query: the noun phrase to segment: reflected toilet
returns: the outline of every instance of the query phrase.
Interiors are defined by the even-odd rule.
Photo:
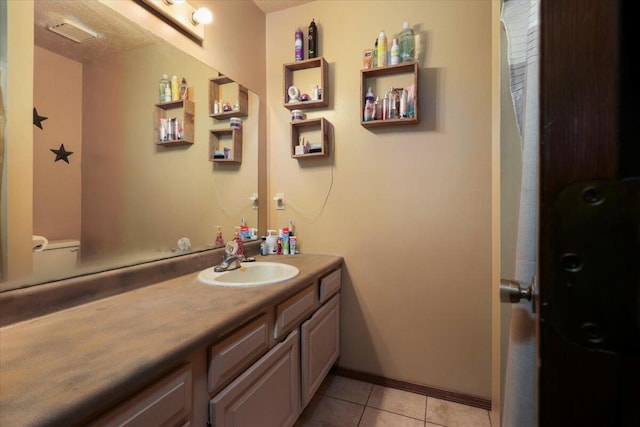
[[[77,264],[80,244],[79,240],[71,239],[63,240],[50,240],[44,247],[44,249],[38,251],[34,250],[33,255],[33,269],[34,273],[39,274],[43,273],[48,274],[53,274],[70,270],[75,269]]]

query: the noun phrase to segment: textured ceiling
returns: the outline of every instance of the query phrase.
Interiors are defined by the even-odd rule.
[[[36,45],[82,63],[91,62],[100,57],[151,44],[157,43],[157,38],[131,21],[99,2],[71,1],[39,0],[34,3],[34,41]],[[80,43],[65,38],[49,30],[48,26],[63,19],[67,19],[84,25],[98,34],[97,38]]]
[[[282,10],[291,7],[296,6],[300,4],[307,3],[314,0],[254,0],[254,3],[262,10],[266,13]]]

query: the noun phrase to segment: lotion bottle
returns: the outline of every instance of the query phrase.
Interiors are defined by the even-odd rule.
[[[397,40],[394,37],[391,49],[391,65],[396,65],[400,63],[400,49]]]

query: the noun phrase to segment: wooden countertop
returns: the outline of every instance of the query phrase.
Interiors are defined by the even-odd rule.
[[[263,310],[283,300],[342,265],[343,260],[341,256],[299,254],[294,256],[271,256],[263,259],[270,262],[284,262],[300,268],[300,275],[290,280],[277,284],[240,289],[205,285],[197,280],[197,272],[113,296],[0,328],[0,425],[9,427],[18,426],[76,425],[85,422],[175,368],[190,352],[213,343]]]

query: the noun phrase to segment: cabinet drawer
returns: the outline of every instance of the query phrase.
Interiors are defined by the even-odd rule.
[[[293,331],[285,340],[277,345],[209,402],[209,413],[212,426],[217,427],[289,427],[293,425],[300,413],[299,337],[298,331]]]
[[[128,427],[141,426],[180,426],[189,425],[191,415],[192,387],[192,376],[191,365],[187,364],[141,392],[90,425],[94,427],[111,426],[124,426]]]
[[[339,291],[341,287],[341,269],[339,269],[326,276],[320,280],[320,304],[322,304]]]
[[[301,325],[301,397],[303,410],[307,405],[337,359],[340,353],[339,318],[340,304],[340,294],[336,294],[308,320]]]
[[[269,350],[270,326],[273,315],[264,314],[209,349],[208,376],[208,389],[211,394],[217,393],[261,356]]]
[[[307,318],[318,306],[317,289],[317,285],[313,284],[276,307],[276,317],[274,337],[277,340],[284,336],[292,330],[297,328],[301,322]]]

